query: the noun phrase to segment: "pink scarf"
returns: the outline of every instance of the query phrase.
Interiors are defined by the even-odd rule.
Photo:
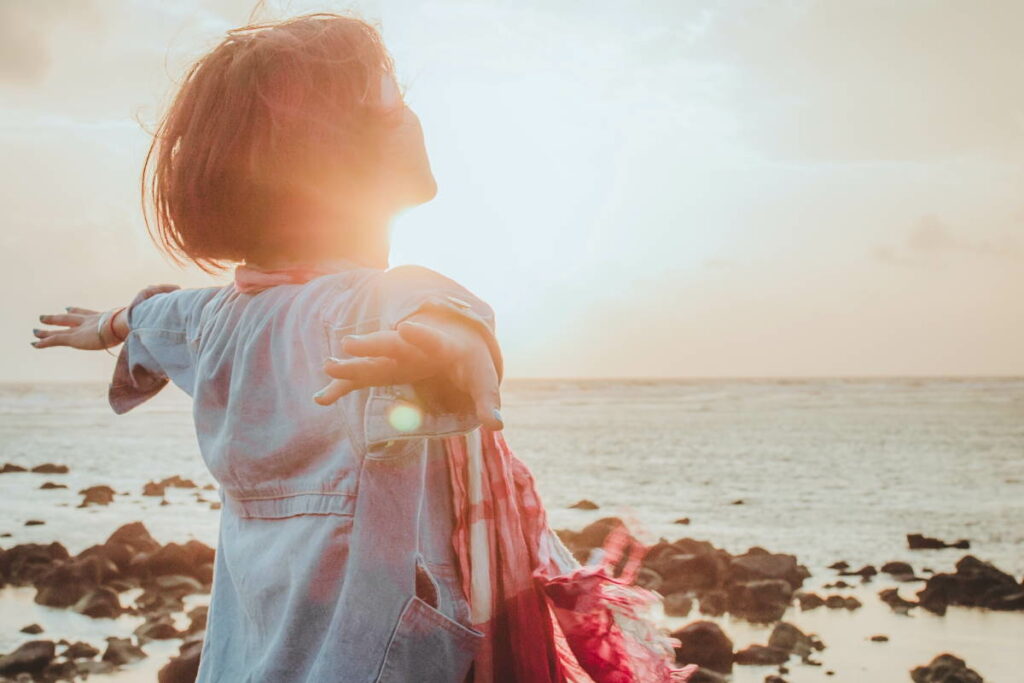
[[[474,661],[472,683],[686,683],[698,667],[675,668],[674,648],[679,642],[663,633],[643,612],[662,598],[634,584],[644,548],[620,526],[607,535],[600,564],[581,566],[547,524],[546,514],[529,469],[514,454],[500,433],[481,427],[465,435],[444,437],[454,498],[455,522],[452,542],[457,555],[465,594],[470,600],[472,625],[487,635]],[[269,271],[245,265],[235,268],[235,288],[250,295],[279,284],[300,284],[357,263],[343,261]],[[618,578],[612,573],[629,541],[632,553]]]
[[[684,683],[698,667],[674,667],[674,648],[679,642],[662,632],[643,612],[662,599],[656,594],[634,584],[644,549],[621,526],[610,533],[604,544],[602,560],[596,565],[581,566],[547,525],[546,514],[529,469],[514,454],[500,433],[481,427],[466,435],[445,437],[455,508],[453,542],[459,561],[464,591],[469,598],[473,625],[487,636],[473,663],[473,683],[520,681],[534,683]],[[632,540],[632,552],[618,578],[611,571],[621,558],[624,546]]]

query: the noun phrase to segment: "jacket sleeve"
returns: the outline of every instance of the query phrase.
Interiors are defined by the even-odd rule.
[[[367,449],[372,457],[391,457],[407,452],[420,439],[467,433],[480,426],[471,398],[455,389],[446,378],[436,377],[410,384],[371,388],[365,408],[364,431]],[[481,333],[489,348],[500,384],[503,373],[501,350],[497,340],[494,311],[487,303],[454,280],[422,266],[405,265],[382,272],[374,288],[381,329],[394,329],[400,322],[421,311],[440,310],[459,316]]]
[[[123,414],[152,397],[171,380],[189,395],[193,395],[195,346],[198,341],[200,316],[203,307],[221,287],[158,292],[150,288],[140,291],[126,309],[126,316],[129,332],[119,353],[108,391],[108,400],[115,413]]]

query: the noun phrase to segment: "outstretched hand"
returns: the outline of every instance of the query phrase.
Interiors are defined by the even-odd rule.
[[[333,380],[313,397],[320,405],[330,405],[351,391],[367,387],[409,383],[440,376],[447,378],[455,388],[470,396],[478,419],[489,429],[500,430],[503,426],[499,410],[500,404],[499,378],[488,345],[478,332],[459,321],[429,313],[422,313],[396,326],[398,330],[384,330],[368,334],[347,336],[342,341],[344,351],[358,357],[344,360],[328,358],[323,369]]]

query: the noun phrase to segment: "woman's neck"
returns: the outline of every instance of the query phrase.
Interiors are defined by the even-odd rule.
[[[326,265],[339,261],[350,261],[369,268],[387,269],[390,246],[389,219],[380,219],[376,221],[366,221],[357,228],[349,224],[342,232],[336,228],[320,233],[329,237],[319,240],[312,240],[311,249],[290,253],[273,253],[256,256],[246,260],[247,265],[265,270],[275,270],[299,267],[314,267],[319,264]]]

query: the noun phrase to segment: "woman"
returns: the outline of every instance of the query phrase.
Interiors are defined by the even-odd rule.
[[[389,57],[376,30],[354,17],[317,14],[235,30],[190,70],[158,131],[144,165],[144,194],[154,205],[153,234],[166,253],[212,271],[238,263],[232,285],[189,290],[163,286],[142,290],[128,306],[101,313],[75,308],[40,320],[65,329],[36,330],[38,348],[106,349],[123,342],[108,396],[116,413],[128,411],[172,381],[192,397],[200,452],[219,486],[223,507],[210,608],[198,679],[202,681],[462,681],[490,633],[516,634],[519,643],[541,642],[533,673],[518,680],[570,680],[551,637],[551,615],[531,576],[539,541],[552,575],[578,567],[547,527],[539,500],[530,499],[529,536],[514,572],[510,560],[521,544],[502,529],[505,547],[494,570],[527,587],[516,591],[515,614],[483,612],[466,597],[468,584],[495,600],[486,578],[467,576],[468,552],[458,553],[453,538],[469,539],[453,497],[490,509],[481,497],[471,501],[447,462],[460,451],[444,438],[483,432],[497,447],[502,361],[491,308],[461,284],[418,265],[388,269],[388,226],[396,211],[431,200],[436,191],[418,119],[402,101]],[[488,640],[485,671],[477,670],[475,680],[512,679],[522,652]],[[516,479],[520,491],[533,495],[530,475],[507,454],[494,453],[513,469],[489,471],[497,487]],[[507,498],[491,501],[511,519],[522,509]],[[600,643],[593,657],[608,660]],[[572,582],[558,589],[573,596]],[[574,680],[590,680],[580,668]]]

